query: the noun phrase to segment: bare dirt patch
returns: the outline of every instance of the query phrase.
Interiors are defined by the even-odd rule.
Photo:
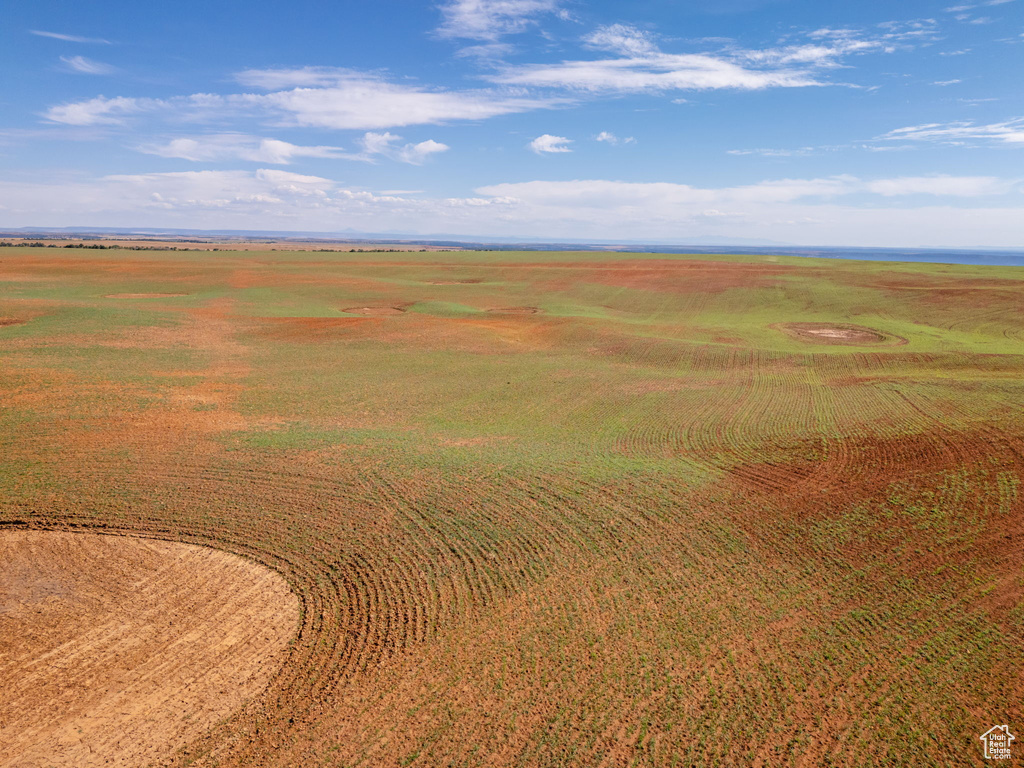
[[[104,295],[104,298],[121,299],[139,299],[184,297],[190,294],[185,293],[120,293]]]
[[[899,345],[907,343],[906,339],[862,326],[851,324],[799,322],[774,325],[774,327],[794,337],[818,343],[852,345]]]
[[[118,536],[42,531],[0,530],[0,713],[0,766],[137,766],[163,759],[234,712],[262,690],[279,667],[298,622],[298,601],[278,574],[234,555],[192,545]]]
[[[543,313],[540,308],[527,306],[522,306],[518,307],[491,308],[486,311],[495,314],[520,315],[530,315]]]
[[[28,321],[22,319],[9,317],[0,317],[0,327],[20,325],[24,324],[24,323]]]
[[[352,307],[341,310],[347,313],[368,316],[392,316],[404,314],[406,311],[404,308],[396,306],[365,306],[361,307]]]
[[[431,281],[430,284],[435,285],[463,285],[480,284],[484,280],[477,278],[474,279],[461,279],[441,280]]]

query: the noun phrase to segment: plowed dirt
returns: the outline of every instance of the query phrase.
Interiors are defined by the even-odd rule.
[[[280,666],[298,622],[297,601],[279,574],[228,553],[191,545],[127,537],[45,531],[9,530],[0,532],[0,734],[0,766],[140,766],[165,757],[241,707],[264,688]]]

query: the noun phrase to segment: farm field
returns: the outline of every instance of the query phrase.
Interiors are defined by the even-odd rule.
[[[995,724],[1024,727],[1024,270],[1012,268],[817,260],[788,257],[514,252],[388,253],[85,251],[10,247],[0,251],[0,553],[47,529],[90,535],[86,555],[134,562],[109,574],[136,573],[172,543],[187,544],[193,574],[205,548],[241,557],[268,586],[261,622],[275,639],[257,654],[264,673],[221,671],[260,682],[182,736],[164,705],[152,714],[168,741],[145,759],[177,766],[984,766],[979,736]],[[110,707],[91,713],[87,735],[112,764],[139,765],[131,744],[115,744],[125,715]],[[0,593],[0,680],[16,678],[26,660],[13,652],[29,621]],[[6,744],[41,726],[23,718],[0,721]],[[281,575],[298,598],[293,605],[258,564]],[[216,709],[184,698],[176,718]],[[162,642],[151,665],[173,658],[178,646]]]

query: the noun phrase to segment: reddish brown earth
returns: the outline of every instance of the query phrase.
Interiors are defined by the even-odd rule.
[[[193,545],[120,536],[24,530],[0,530],[0,736],[0,766],[137,766],[163,759],[237,711],[267,686],[281,666],[298,622],[298,601],[277,573],[232,554]]]
[[[840,766],[983,765],[976,737],[992,724],[1024,720],[1024,427],[1021,280],[937,278],[854,264],[793,265],[638,258],[523,264],[489,255],[463,256],[486,284],[458,290],[473,307],[527,307],[552,291],[631,320],[485,313],[452,317],[411,314],[400,323],[374,317],[268,317],[237,288],[284,287],[283,300],[395,308],[441,298],[429,282],[452,275],[449,257],[417,262],[221,257],[198,266],[167,254],[153,260],[14,252],[0,266],[33,285],[89,280],[95,294],[151,284],[228,295],[222,299],[160,303],[161,325],[51,331],[0,345],[0,523],[154,536],[240,553],[284,575],[301,600],[300,626],[286,658],[261,691],[193,736],[161,736],[182,749],[159,762],[183,766],[572,766]],[[885,317],[929,331],[897,347],[881,322],[851,348],[824,347],[822,335],[786,335],[743,326],[744,311],[785,322],[804,308],[810,317]],[[109,571],[138,585],[155,566],[108,552]],[[28,304],[0,295],[0,315],[25,317]],[[122,729],[110,720],[90,733],[112,746]],[[56,298],[35,308],[56,315],[81,303]],[[811,328],[844,335],[862,326],[814,323]],[[101,677],[76,681],[77,691],[103,690]],[[171,695],[146,688],[138,698],[158,702]],[[99,584],[92,560],[81,577]],[[182,605],[181,589],[162,602]],[[133,605],[123,587],[115,603]],[[71,607],[59,622],[75,627]],[[795,314],[777,311],[780,295]]]

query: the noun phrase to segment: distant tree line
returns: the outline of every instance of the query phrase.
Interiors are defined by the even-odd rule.
[[[0,247],[56,248],[73,249],[114,250],[159,251],[190,251],[203,249],[181,248],[170,246],[143,246],[139,245],[125,246],[117,244],[107,245],[97,243],[93,244],[75,243],[60,245],[52,243],[37,242],[20,242],[0,241]],[[214,247],[215,251],[220,249]]]
[[[0,241],[0,247],[54,248],[75,249],[108,250],[161,251],[229,251],[234,249],[212,248],[208,249],[190,248],[171,246],[155,246],[133,245],[129,246],[117,244],[108,245],[97,243],[73,243],[61,245],[36,241],[32,242],[22,242]],[[430,249],[423,248],[418,250],[389,248],[365,249],[352,249],[347,252],[374,253],[381,253],[430,252]],[[309,252],[346,252],[336,249],[322,248],[320,249],[309,249]],[[278,251],[277,247],[269,250]]]

